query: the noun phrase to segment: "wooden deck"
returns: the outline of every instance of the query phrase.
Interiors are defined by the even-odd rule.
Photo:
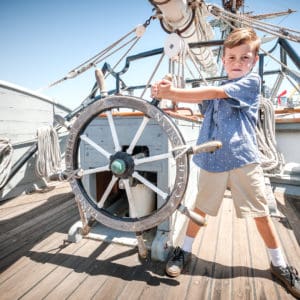
[[[273,299],[294,299],[279,283],[273,280],[268,270],[269,264],[266,250],[257,232],[252,220],[236,220],[230,197],[224,199],[222,210],[216,218],[209,218],[207,227],[200,232],[194,245],[192,262],[189,268],[179,278],[170,278],[164,274],[164,263],[147,260],[139,260],[136,248],[87,239],[71,244],[65,242],[68,230],[73,223],[80,218],[69,185],[64,182],[48,193],[22,196],[0,204],[0,295],[0,299],[126,299]],[[279,209],[283,216],[273,219],[289,262],[300,271],[300,230],[300,220],[295,208],[300,203],[287,200],[280,193],[277,197]]]

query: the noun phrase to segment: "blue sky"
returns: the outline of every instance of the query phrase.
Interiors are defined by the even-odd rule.
[[[116,0],[112,1],[96,0],[25,0],[0,0],[1,47],[0,64],[0,80],[8,81],[35,91],[64,76],[71,70],[106,47],[138,25],[145,22],[152,14],[152,7],[147,0]],[[89,92],[94,83],[93,69],[79,77],[68,81],[56,87],[42,91],[44,94],[50,96],[60,103],[72,108],[77,107]],[[291,8],[299,11],[292,15],[269,20],[272,24],[298,29],[300,16],[300,0],[249,1],[245,0],[246,4],[246,11],[252,11],[258,13],[267,13],[285,10]],[[167,34],[160,27],[158,21],[153,21],[140,41],[133,54],[163,46]],[[213,0],[205,2],[220,5],[221,1]],[[299,44],[292,43],[300,51]],[[150,62],[143,67],[151,68]]]

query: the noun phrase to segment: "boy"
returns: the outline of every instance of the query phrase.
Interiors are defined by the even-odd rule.
[[[212,153],[201,153],[193,156],[193,162],[201,168],[199,179],[195,211],[204,217],[208,214],[213,216],[217,215],[226,188],[230,187],[237,216],[241,218],[253,216],[258,230],[268,249],[271,260],[271,272],[282,281],[294,296],[300,297],[300,282],[297,270],[287,265],[280,248],[273,224],[268,214],[267,202],[265,194],[264,177],[259,161],[259,154],[256,139],[255,130],[258,114],[260,91],[260,77],[256,74],[251,72],[258,59],[260,40],[252,28],[240,28],[232,31],[224,42],[224,50],[222,61],[229,79],[220,86],[204,87],[189,89],[174,88],[169,81],[164,80],[152,86],[152,97],[170,99],[175,102],[202,103],[202,112],[205,116],[197,144],[200,144],[209,140],[218,140],[222,142],[222,148]],[[191,257],[192,246],[194,239],[200,228],[190,220],[182,248],[176,248],[166,267],[166,273],[171,276],[178,276]]]

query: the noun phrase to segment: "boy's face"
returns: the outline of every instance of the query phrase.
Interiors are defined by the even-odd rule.
[[[242,77],[249,73],[251,71],[258,59],[258,55],[255,54],[255,52],[251,46],[251,44],[244,44],[231,48],[225,48],[225,53],[222,59],[224,67],[229,79],[234,79]]]

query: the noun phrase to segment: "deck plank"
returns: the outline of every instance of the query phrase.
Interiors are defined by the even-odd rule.
[[[97,299],[108,299],[110,298],[115,299],[121,294],[127,283],[135,278],[141,278],[141,280],[144,280],[143,275],[146,273],[142,272],[136,277],[137,273],[134,273],[134,269],[138,269],[141,271],[141,268],[138,268],[141,264],[138,259],[138,256],[136,250],[128,247],[124,247],[124,252],[120,255],[114,256],[109,258],[109,263],[106,267],[110,269],[109,273],[106,269],[105,272],[110,274],[110,280],[106,280],[99,290],[95,293],[94,297]]]
[[[64,201],[64,197],[67,197],[73,195],[71,191],[68,183],[63,182],[51,186],[53,190],[46,193],[33,194],[27,195],[22,195],[16,198],[2,202],[0,206],[0,219],[1,221],[0,234],[9,230],[21,224],[22,218],[16,218],[22,215],[27,214],[27,218],[36,217],[36,210],[41,213]],[[15,221],[12,223],[11,221]]]
[[[200,234],[203,229],[203,235],[199,247],[195,253],[194,266],[190,266],[190,271],[192,275],[191,281],[189,285],[186,297],[188,299],[207,299],[212,293],[212,286],[214,278],[214,274],[216,265],[215,259],[216,255],[218,240],[218,234],[221,224],[223,214],[222,214],[224,206],[222,204],[220,211],[220,218],[212,217],[208,217],[208,225],[204,228],[200,229]]]
[[[1,299],[106,299],[189,299],[294,299],[278,282],[274,281],[269,271],[269,261],[267,252],[253,220],[237,219],[230,197],[225,197],[218,217],[208,217],[208,226],[201,229],[195,240],[191,264],[178,278],[170,278],[164,274],[165,263],[139,259],[137,248],[87,239],[82,239],[79,243],[73,244],[64,243],[69,228],[79,217],[76,205],[70,194],[70,188],[61,186],[61,188],[43,195],[30,196],[30,203],[26,203],[25,198],[13,199],[13,202],[1,205],[0,224],[6,224],[6,229],[0,233],[0,238],[3,243],[0,247],[5,253],[0,263],[0,291]],[[299,230],[300,224],[299,217],[290,202],[283,197],[279,197],[278,202],[283,218],[272,218],[289,262],[300,270]],[[11,242],[18,238],[18,243]],[[11,218],[7,217],[5,210]]]
[[[74,275],[73,277],[72,274],[80,273],[80,270],[85,269],[85,263],[88,262],[89,257],[94,251],[97,247],[99,243],[93,241],[81,240],[77,245],[77,249],[75,252],[69,253],[63,249],[61,252],[57,253],[53,259],[49,260],[49,268],[52,270],[41,281],[28,291],[26,295],[23,296],[23,299],[54,299],[65,298],[71,291],[75,289],[80,282],[70,282],[70,278],[74,279]],[[45,274],[48,270],[44,270]]]
[[[106,274],[105,267],[106,264],[110,265],[108,261],[110,260],[109,255],[105,259],[103,255],[103,250],[105,250],[108,255],[115,254],[116,255],[120,254],[120,249],[114,245],[103,243],[99,244],[99,240],[95,242],[99,245],[98,246],[92,254],[91,257],[95,257],[95,260],[90,260],[90,263],[86,263],[83,267],[84,272],[78,272],[78,270],[75,270],[68,279],[58,290],[58,294],[56,290],[55,292],[58,296],[61,294],[65,293],[66,297],[76,299],[83,299],[78,296],[78,292],[81,291],[82,295],[81,297],[85,298],[87,290],[82,284],[84,279],[84,283],[88,283],[88,279],[92,276],[97,280],[91,285],[92,289],[89,288],[89,293],[92,292],[91,296],[95,297],[103,285],[105,285],[108,280],[109,276],[101,276],[100,273]],[[74,289],[73,283],[80,282],[80,289]],[[112,288],[112,292],[119,288],[117,284],[117,286]],[[66,289],[69,285],[73,289]],[[100,275],[103,281],[99,280]],[[94,270],[98,270],[97,274]],[[100,268],[102,270],[99,272]]]
[[[7,268],[11,263],[15,261],[24,254],[25,251],[29,251],[35,243],[39,242],[40,240],[48,237],[52,233],[60,227],[67,231],[67,230],[75,220],[78,219],[78,214],[74,212],[75,206],[70,210],[66,210],[65,213],[67,213],[68,219],[66,219],[66,214],[59,217],[61,218],[52,218],[50,224],[47,222],[43,223],[46,229],[42,230],[36,228],[40,226],[40,223],[33,227],[29,235],[25,235],[21,233],[12,237],[7,240],[10,244],[5,243],[3,248],[0,246],[1,252],[0,270]]]
[[[58,232],[54,232],[56,233],[51,234],[48,238],[41,241],[38,244],[34,245],[32,249],[31,248],[31,253],[28,252],[23,254],[20,258],[13,263],[11,263],[9,267],[4,271],[2,271],[0,278],[0,284],[4,283],[7,280],[16,274],[16,273],[21,272],[22,269],[31,264],[31,262],[35,260],[35,255],[41,256],[39,252],[44,252],[46,257],[47,253],[43,251],[47,248],[49,252],[52,249],[60,249],[63,242],[62,238],[63,239],[65,238],[65,234],[62,235],[62,234]]]
[[[232,288],[232,299],[255,299],[253,296],[253,281],[251,267],[251,254],[249,248],[249,236],[247,230],[247,224],[245,219],[239,219],[232,215],[232,236],[233,250],[232,257],[233,255],[232,265],[233,273],[232,271],[233,280],[231,290]]]
[[[39,256],[36,252],[35,256],[31,258],[32,262],[24,267],[21,271],[17,273],[8,280],[1,285],[0,288],[5,293],[1,296],[8,294],[9,297],[3,299],[17,299],[25,295],[42,280],[48,276],[54,271],[58,264],[63,264],[64,258],[60,256],[56,249],[49,249],[48,253],[42,252],[41,251]],[[65,255],[71,255],[76,252],[79,244],[70,244],[65,249]],[[16,282],[18,283],[16,286]],[[55,263],[52,262],[55,261]]]
[[[73,290],[69,292],[68,299],[92,299],[92,298],[106,281],[109,280],[109,274],[105,270],[109,264],[110,257],[119,254],[123,250],[121,246],[118,245],[105,243],[105,242],[101,243],[98,241],[100,244],[93,254],[91,262],[86,265],[84,271],[81,275],[81,281],[80,285],[75,286]]]
[[[232,203],[232,199],[225,197],[223,201],[222,215],[220,227],[218,232],[217,241],[217,249],[214,262],[215,261],[216,263],[214,271],[214,278],[212,286],[212,299],[231,299],[232,275],[233,271],[231,266],[233,258],[232,256],[233,252],[232,229],[232,216],[235,212]]]
[[[269,259],[266,247],[262,239],[257,230],[254,220],[250,218],[246,220],[247,231],[249,242],[249,249],[251,261],[250,260],[251,270],[251,276],[253,283],[253,290],[252,294],[254,299],[266,299],[270,296],[270,299],[277,299],[277,291],[276,287],[273,283],[269,269],[270,265],[269,263]]]

